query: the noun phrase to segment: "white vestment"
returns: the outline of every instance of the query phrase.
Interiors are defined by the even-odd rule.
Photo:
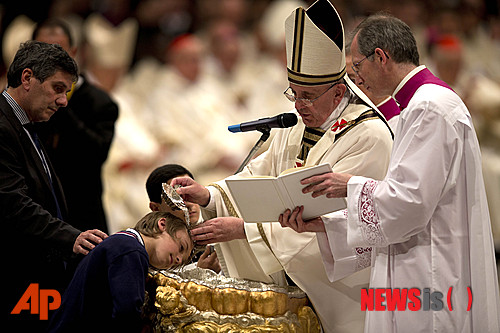
[[[245,223],[246,240],[235,240],[217,245],[217,252],[225,273],[231,276],[267,282],[281,282],[270,277],[278,275],[284,269],[299,287],[306,292],[320,318],[325,332],[362,332],[364,323],[364,314],[360,309],[360,289],[367,286],[369,269],[333,283],[329,281],[322,263],[315,233],[297,233],[291,229],[282,227],[277,223]],[[336,172],[347,172],[381,179],[385,174],[392,144],[391,135],[386,125],[379,119],[370,119],[360,123],[334,142],[336,136],[342,131],[344,127],[329,128],[336,123],[344,123],[354,119],[368,109],[365,105],[348,104],[339,118],[341,106],[334,111],[326,124],[327,131],[310,151],[307,157],[306,165],[315,165],[326,162],[330,163]],[[276,134],[268,150],[250,162],[244,170],[235,177],[258,175],[278,176],[282,171],[294,167],[300,147],[305,126],[300,118],[298,124],[291,128],[275,130]],[[211,197],[210,203],[203,211],[205,219],[216,216],[240,216],[223,179],[214,186],[209,186]],[[348,102],[344,99],[342,106]]]
[[[390,165],[385,180],[379,181],[363,177],[353,177],[348,183],[347,220],[338,214],[323,219],[328,233],[318,237],[326,269],[331,280],[362,268],[367,262],[349,254],[344,248],[361,247],[369,252],[373,248],[370,288],[417,288],[421,290],[425,288],[442,293],[443,309],[439,311],[421,309],[417,311],[368,311],[364,332],[500,332],[498,284],[489,216],[483,180],[479,146],[467,108],[453,91],[438,84],[426,83],[418,87],[401,113],[395,136]],[[404,89],[405,83],[424,68],[418,67],[406,77],[396,91]],[[472,293],[472,306],[468,312],[469,300],[469,289]],[[447,300],[451,288],[451,305]]]

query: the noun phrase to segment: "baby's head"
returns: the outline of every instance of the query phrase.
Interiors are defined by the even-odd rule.
[[[151,212],[146,215],[136,224],[135,229],[142,235],[149,258],[150,265],[158,269],[170,269],[185,264],[189,263],[194,245],[185,222],[181,219],[167,212]]]

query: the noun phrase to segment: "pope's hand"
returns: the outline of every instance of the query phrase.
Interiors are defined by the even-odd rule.
[[[241,218],[231,217],[220,217],[208,220],[191,230],[191,234],[194,241],[199,245],[205,245],[213,243],[225,242],[236,239],[245,239],[246,237],[244,227],[244,222]]]
[[[312,197],[318,197],[325,194],[327,198],[332,198],[347,197],[347,184],[352,175],[340,173],[335,173],[331,172],[323,174],[310,177],[302,180],[301,183],[303,185],[309,185],[302,190],[303,193],[308,193],[312,192]]]
[[[302,218],[302,214],[305,207],[301,206],[295,208],[292,213],[288,208],[284,213],[279,216],[279,222],[282,227],[288,227],[294,230],[299,233],[306,232],[325,232],[324,224],[321,218],[319,217],[305,221],[304,222]]]
[[[177,185],[181,185],[181,187],[177,188],[177,193],[182,197],[184,201],[195,203],[205,207],[209,203],[210,199],[210,194],[209,190],[195,181],[189,177],[177,177],[172,180],[170,185],[173,186]]]

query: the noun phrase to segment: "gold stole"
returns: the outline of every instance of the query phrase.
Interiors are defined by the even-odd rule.
[[[304,166],[306,164],[306,160],[309,152],[314,146],[322,137],[325,131],[320,128],[314,128],[306,126],[304,130],[303,136],[300,149],[298,155],[296,159],[296,167]]]
[[[71,98],[75,90],[76,83],[74,82],[73,81],[71,89],[67,94],[67,100],[69,101]]]

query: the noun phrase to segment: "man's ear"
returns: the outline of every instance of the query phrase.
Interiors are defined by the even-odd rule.
[[[34,79],[33,72],[30,68],[25,68],[21,74],[21,85],[22,85],[24,89],[28,91],[30,88],[32,80]]]
[[[155,202],[150,202],[149,205],[149,209],[150,207],[151,211],[155,212],[156,211],[160,211],[160,204],[159,204]]]
[[[387,63],[388,59],[389,59],[387,55],[384,51],[384,50],[380,48],[376,48],[374,52],[375,52],[375,57],[379,59],[381,63]]]

